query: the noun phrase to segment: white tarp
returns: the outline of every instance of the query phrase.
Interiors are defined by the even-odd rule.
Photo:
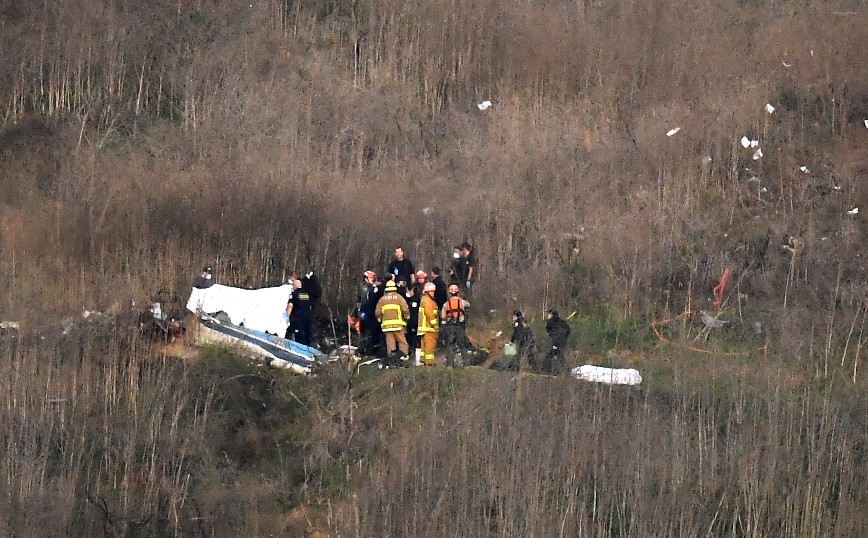
[[[293,289],[291,285],[250,290],[216,284],[206,289],[193,288],[186,307],[193,312],[200,310],[205,313],[212,314],[222,311],[228,315],[232,323],[251,329],[270,333],[283,337],[289,324],[289,319],[286,313],[286,307]]]
[[[608,368],[591,365],[585,365],[571,369],[571,375],[576,378],[587,381],[611,384],[628,385],[637,385],[641,383],[642,378],[638,370],[634,369],[620,369]]]

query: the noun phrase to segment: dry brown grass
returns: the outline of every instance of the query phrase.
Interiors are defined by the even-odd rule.
[[[616,323],[642,323],[707,304],[725,266],[734,269],[726,310],[734,315],[733,347],[759,320],[775,356],[810,379],[864,386],[866,243],[868,76],[863,40],[868,14],[860,3],[704,2],[369,2],[160,2],[5,2],[0,11],[0,319],[22,321],[29,341],[3,348],[3,511],[9,535],[46,527],[58,534],[204,534],[224,526],[245,534],[281,533],[281,525],[261,501],[296,507],[300,474],[310,502],[329,488],[289,464],[261,484],[247,476],[227,493],[213,485],[237,472],[239,461],[263,459],[276,428],[267,412],[242,417],[254,426],[219,431],[226,457],[202,440],[208,424],[190,418],[180,436],[174,414],[206,405],[209,391],[188,398],[185,368],[162,361],[129,333],[56,340],[59,322],[84,310],[137,311],[160,291],[179,307],[197,266],[212,264],[219,282],[245,286],[276,285],[294,269],[316,269],[325,284],[326,304],[336,314],[348,307],[362,269],[383,269],[399,243],[420,267],[447,266],[451,245],[469,238],[481,259],[474,304],[478,316],[557,305]],[[472,423],[479,437],[441,430],[451,444],[404,445],[382,461],[400,472],[371,475],[366,487],[378,497],[342,504],[359,518],[333,514],[333,527],[360,533],[623,534],[731,533],[864,534],[846,469],[862,469],[860,415],[852,432],[843,421],[850,400],[807,389],[796,397],[770,382],[729,398],[692,389],[676,392],[669,407],[625,393],[566,388],[538,388],[548,415],[509,419],[536,408],[505,384],[503,407],[468,398],[492,424]],[[338,438],[337,447],[324,443],[307,462],[319,473],[354,445],[326,419],[316,438]],[[556,476],[542,456],[569,461],[574,451],[589,455]],[[766,157],[757,162],[737,142],[743,134],[760,140]],[[579,434],[534,438],[524,421]],[[747,442],[756,437],[768,442],[785,466],[766,470],[773,457]],[[519,468],[479,454],[530,453]],[[462,492],[442,480],[450,474],[479,480]],[[607,409],[589,419],[582,397]],[[749,427],[721,433],[717,426],[741,421]],[[699,458],[716,458],[716,468],[691,466]],[[643,419],[658,429],[634,436]],[[486,98],[495,105],[483,113],[474,105]],[[465,468],[446,457],[457,449]],[[629,472],[614,465],[623,451]],[[632,422],[618,424],[618,405]],[[651,451],[666,446],[670,460]],[[392,441],[370,435],[377,447]]]

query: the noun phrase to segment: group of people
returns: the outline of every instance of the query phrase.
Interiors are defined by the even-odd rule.
[[[465,243],[455,248],[450,285],[445,282],[440,267],[432,267],[430,276],[422,270],[416,271],[411,261],[407,259],[401,247],[395,248],[395,256],[389,265],[383,279],[373,271],[365,271],[359,287],[356,306],[359,333],[362,337],[362,351],[366,354],[374,354],[383,340],[386,348],[386,365],[395,366],[411,364],[418,348],[420,364],[433,366],[435,362],[435,351],[439,344],[446,351],[446,364],[452,366],[465,364],[464,353],[472,347],[466,335],[466,311],[471,306],[467,296],[472,288],[475,275],[475,259],[470,245]]]
[[[417,357],[420,364],[434,366],[435,350],[439,348],[444,352],[446,366],[462,366],[474,363],[473,345],[466,335],[467,312],[470,307],[469,297],[476,278],[476,260],[471,245],[466,242],[454,247],[448,285],[439,266],[432,267],[430,274],[415,268],[401,247],[395,248],[394,257],[383,276],[369,270],[364,272],[358,288],[355,312],[352,318],[360,336],[361,352],[367,355],[381,355],[385,345],[385,366],[411,365]],[[564,367],[564,349],[570,334],[570,325],[553,308],[548,311],[546,329],[550,342],[548,350],[542,353],[535,341],[528,322],[520,310],[513,312],[513,329],[511,340],[517,350],[514,356],[506,357],[497,365],[504,369],[517,371],[525,367],[541,373],[560,373]],[[293,271],[288,280],[294,286],[285,311],[291,322],[284,337],[308,346],[313,345],[314,304],[322,294],[321,285],[312,271],[302,276]],[[214,284],[211,268],[206,266],[194,280],[193,287],[205,289]]]
[[[538,349],[532,332],[528,322],[520,310],[513,311],[513,330],[510,341],[516,346],[516,355],[509,357],[505,357],[503,368],[510,370],[517,371],[525,364],[534,372],[546,374],[561,374],[565,369],[564,352],[571,330],[569,324],[559,316],[559,311],[555,308],[550,308],[547,314],[546,331],[549,338],[549,349],[543,353]]]

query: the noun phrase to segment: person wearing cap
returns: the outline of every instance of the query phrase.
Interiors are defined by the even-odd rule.
[[[533,362],[533,354],[534,340],[532,331],[523,314],[520,310],[515,310],[513,314],[513,322],[514,326],[510,341],[515,344],[517,348],[517,355],[506,368],[513,371],[519,371],[528,361]]]
[[[212,278],[212,268],[209,266],[204,266],[199,276],[195,277],[192,286],[198,289],[205,289],[209,288],[215,284]]]
[[[294,335],[295,341],[306,346],[311,346],[313,338],[312,328],[313,322],[313,299],[309,291],[304,288],[301,279],[296,279],[293,284],[294,290],[286,309],[286,314],[290,317],[291,323],[290,329]]]
[[[435,366],[435,352],[439,329],[439,310],[434,299],[434,294],[437,286],[430,282],[423,285],[423,294],[418,313],[418,318],[417,333],[421,339],[421,363],[427,366]]]
[[[555,308],[551,308],[548,313],[548,318],[546,324],[546,331],[550,339],[550,349],[546,354],[541,365],[541,373],[552,374],[558,374],[562,372],[564,368],[564,358],[563,351],[566,346],[571,330],[569,324],[559,316],[559,311]]]
[[[363,273],[361,282],[358,287],[356,310],[361,315],[362,309],[369,299],[375,287],[376,277],[376,273],[369,270]]]
[[[361,340],[360,344],[361,352],[365,355],[375,355],[382,344],[383,336],[380,326],[376,319],[375,311],[377,303],[384,293],[383,284],[373,271],[366,271],[363,275],[364,280],[359,289],[359,324]]]
[[[406,301],[397,291],[397,287],[393,279],[385,284],[385,293],[376,304],[375,315],[380,324],[385,337],[389,362],[394,364],[395,354],[397,347],[399,361],[408,357],[409,351],[405,333],[406,324],[410,316],[409,308]]]

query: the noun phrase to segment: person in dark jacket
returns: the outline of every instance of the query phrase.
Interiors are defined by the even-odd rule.
[[[406,285],[415,282],[415,271],[412,262],[406,258],[402,247],[395,248],[395,257],[389,265],[388,268],[388,273],[394,277],[394,280],[397,286],[401,286],[402,282]]]
[[[199,276],[195,277],[192,286],[198,289],[205,289],[209,288],[215,284],[212,278],[212,268],[209,266],[204,266]]]
[[[534,340],[532,332],[520,309],[513,312],[513,320],[514,326],[510,341],[516,345],[517,353],[515,358],[509,369],[514,371],[518,371],[526,364],[534,362]]]
[[[399,288],[408,305],[410,313],[410,317],[407,322],[406,331],[406,336],[409,352],[410,364],[415,363],[416,350],[419,346],[419,339],[417,333],[419,309],[422,298],[422,286],[418,280],[419,274],[424,275],[424,272],[420,271],[416,273],[417,281],[408,285],[404,288]]]
[[[452,259],[450,273],[450,283],[454,283],[463,288],[467,279],[467,268],[462,257],[462,253],[461,246],[455,246],[453,249]]]
[[[555,308],[551,308],[548,315],[548,319],[546,323],[546,331],[550,339],[550,348],[543,361],[541,368],[541,373],[552,374],[560,374],[564,368],[564,358],[563,351],[565,348],[571,332],[569,324],[559,316],[559,311]]]
[[[463,272],[464,278],[460,285],[468,292],[470,292],[475,282],[476,274],[476,258],[471,244],[465,241],[461,246],[461,255],[460,260],[463,265]]]
[[[431,271],[432,277],[431,281],[435,286],[434,299],[437,304],[438,311],[442,309],[448,299],[448,289],[446,284],[442,277],[440,267],[435,266]]]
[[[312,307],[313,309],[313,298],[310,292],[303,287],[301,280],[295,280],[294,285],[295,290],[287,306],[286,312],[291,321],[290,329],[295,337],[295,341],[301,344],[308,346],[312,345],[313,336],[312,332],[313,318]]]

